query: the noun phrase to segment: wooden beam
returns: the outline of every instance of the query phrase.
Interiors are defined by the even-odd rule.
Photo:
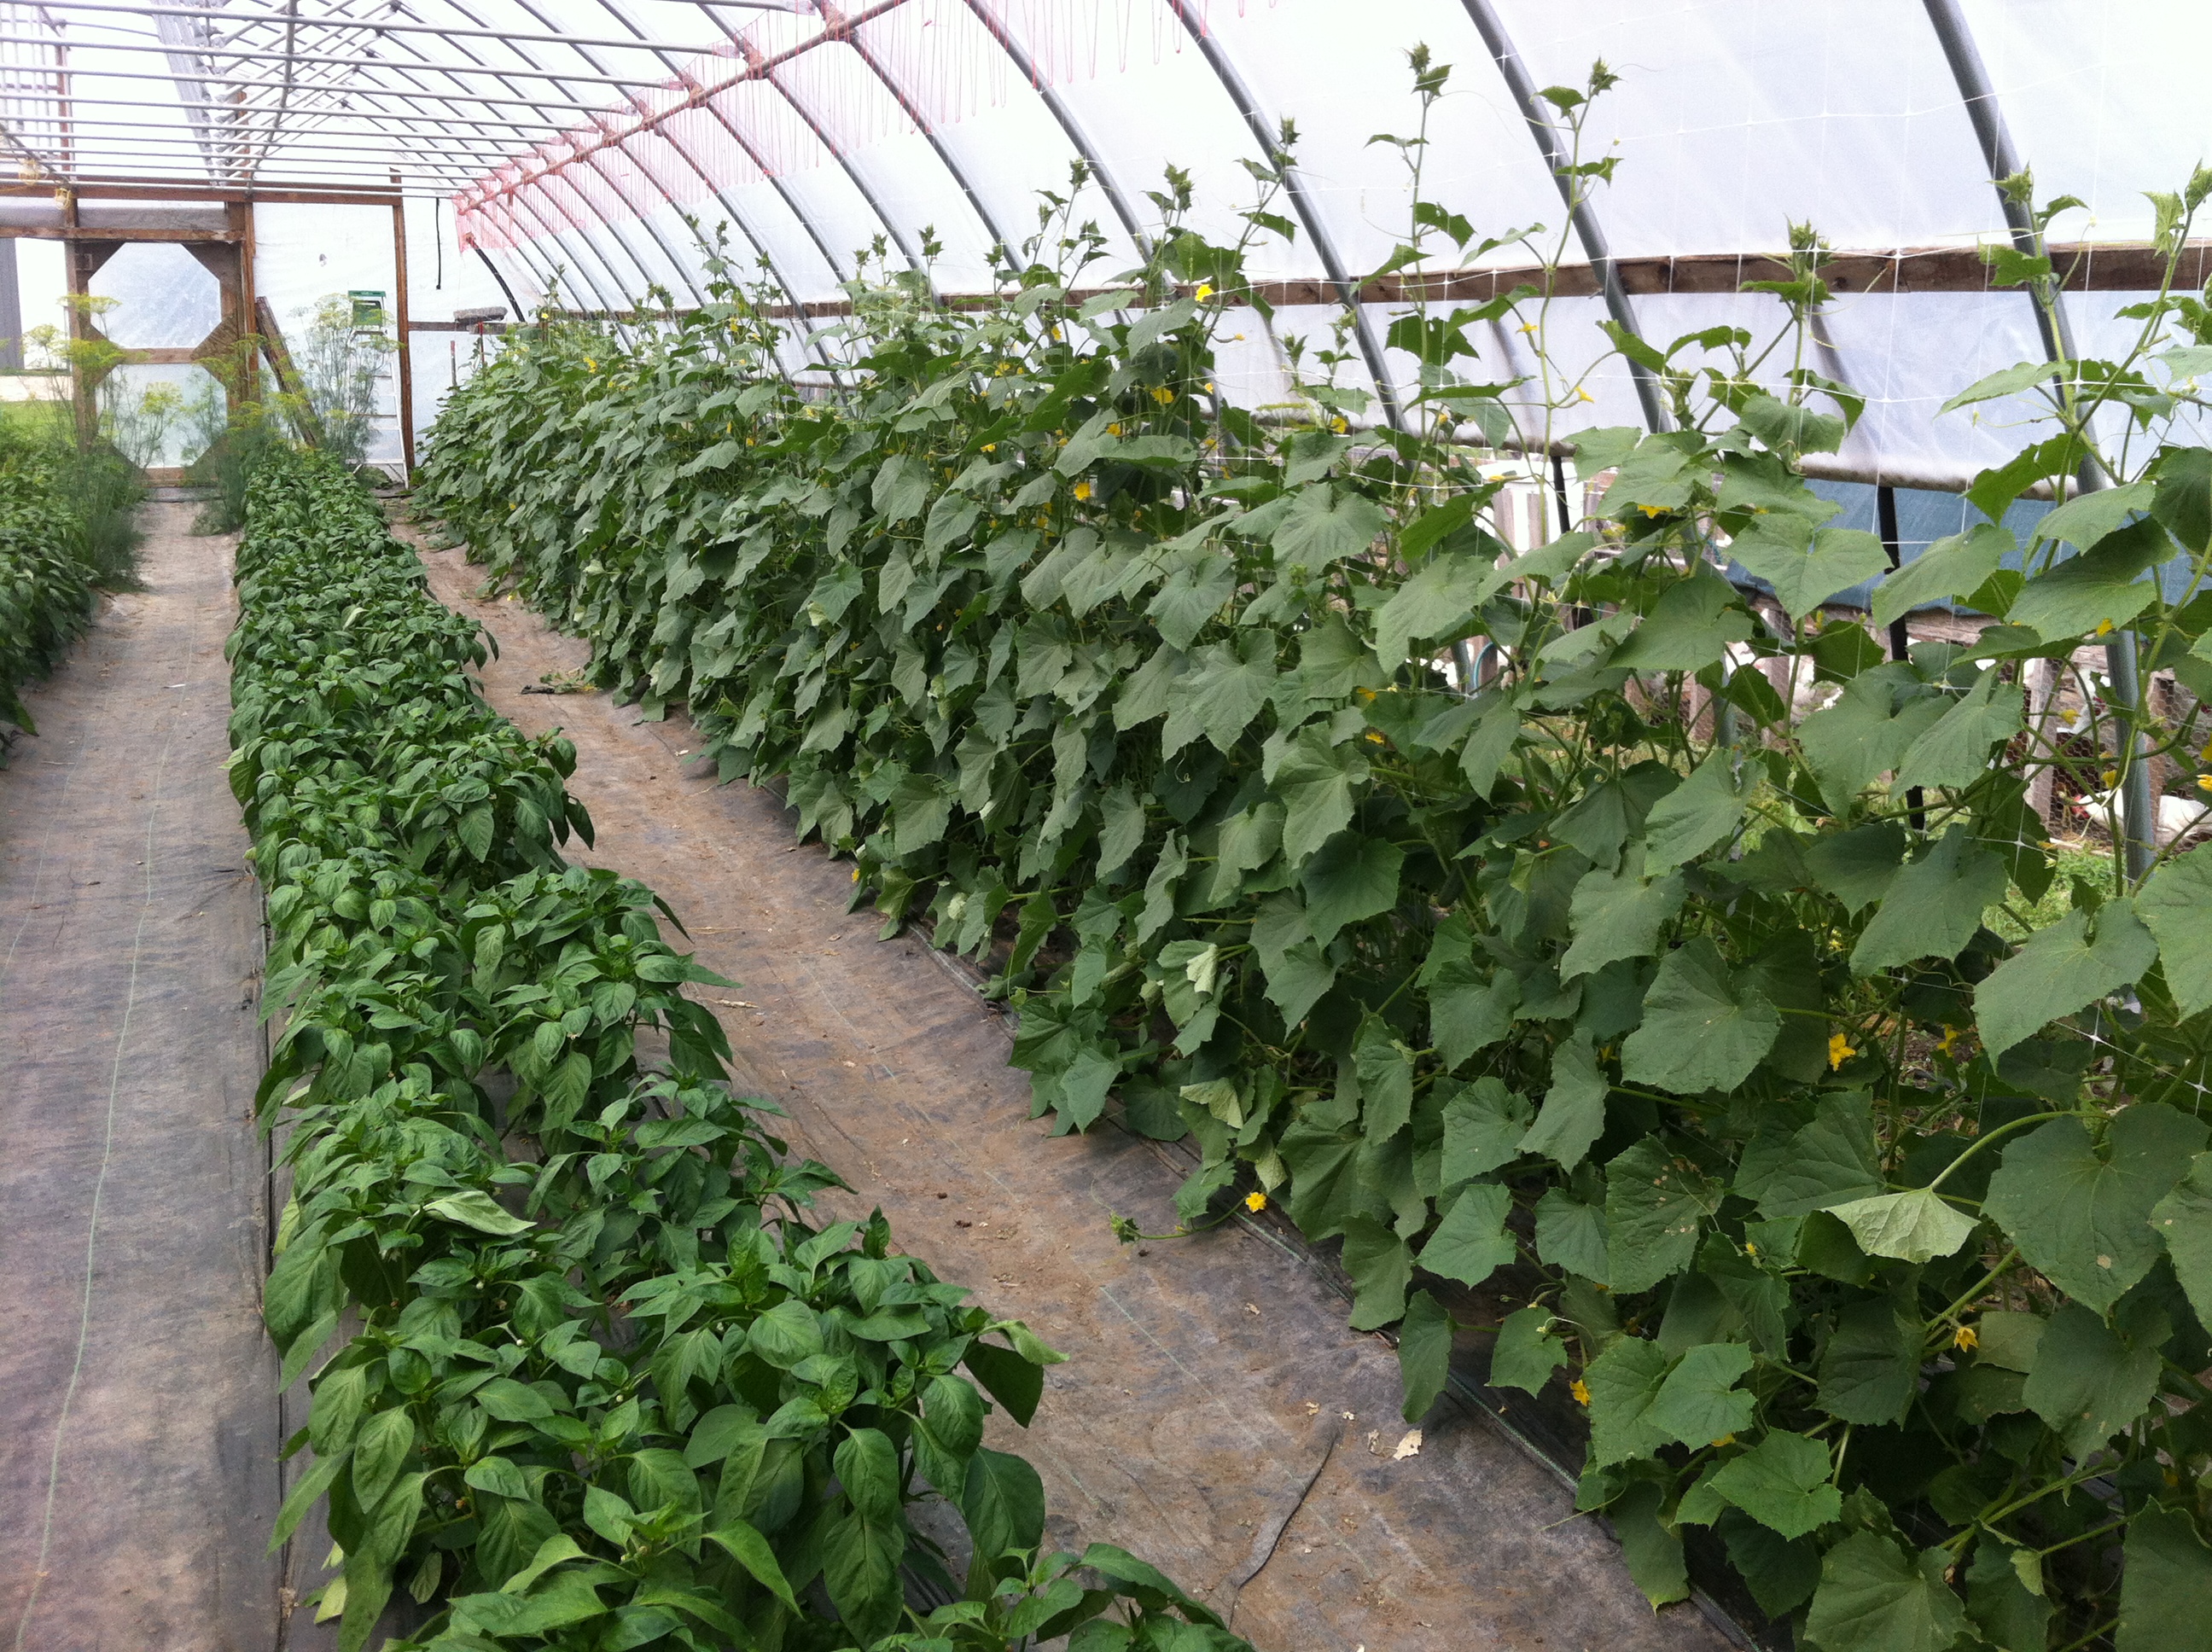
[[[409,282],[407,243],[404,201],[395,198],[392,204],[397,328],[398,417],[403,452],[404,480],[411,488],[416,472],[411,350],[409,340]]]
[[[100,225],[84,225],[74,229],[59,225],[27,226],[0,223],[0,239],[34,239],[85,243],[105,241],[126,242],[222,243],[238,241],[240,238],[232,231],[150,228],[125,228]]]
[[[83,346],[93,334],[84,303],[90,274],[96,266],[86,256],[87,250],[73,239],[64,242],[65,289],[68,300],[68,325],[72,345]],[[81,349],[72,351],[71,385],[74,416],[79,447],[89,451],[97,439],[96,379],[88,371]],[[73,192],[64,191],[58,195],[65,226],[73,231],[79,219],[78,203]]]
[[[265,297],[256,297],[254,310],[264,351],[275,374],[281,392],[295,400],[302,434],[310,446],[320,446],[323,440],[319,424],[292,361],[275,311]]]
[[[228,225],[240,237],[237,294],[240,332],[252,333],[258,325],[256,268],[255,211],[251,203],[225,203],[224,209]],[[249,403],[260,400],[258,349],[249,348],[241,360],[240,392]]]
[[[1836,294],[1996,291],[1977,246],[1836,253],[1822,273]],[[1626,291],[1634,295],[1735,294],[1747,282],[1790,279],[1787,260],[1768,255],[1730,253],[1617,259],[1615,264]],[[1368,304],[1482,303],[1520,286],[1541,287],[1547,275],[1542,266],[1517,266],[1392,275],[1364,283],[1357,295]],[[2165,259],[2148,245],[2053,244],[2050,251],[2065,290],[2154,292],[2165,281]],[[1334,305],[1334,283],[1318,276],[1255,282],[1252,291],[1273,307]],[[2176,274],[2176,290],[2201,290],[2212,278],[2212,241],[2196,241],[2185,247]],[[1551,290],[1558,297],[1597,296],[1600,289],[1589,264],[1568,264],[1553,270]],[[769,318],[830,319],[852,315],[851,301],[839,299],[764,307]],[[690,312],[575,310],[558,313],[565,319],[613,320],[625,324],[678,317]],[[984,310],[1006,302],[1006,294],[945,294],[940,302],[952,310]],[[1133,289],[1100,287],[1070,289],[1072,303]]]
[[[230,202],[263,202],[275,203],[386,205],[400,196],[388,186],[351,186],[342,185],[310,185],[288,187],[224,186],[143,176],[139,177],[84,179],[65,186],[82,199]],[[59,193],[54,182],[0,179],[0,197],[40,197],[51,198]]]

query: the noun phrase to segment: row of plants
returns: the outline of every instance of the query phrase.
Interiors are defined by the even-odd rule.
[[[19,695],[24,684],[46,677],[90,621],[95,588],[115,588],[133,583],[137,532],[131,516],[142,494],[136,474],[119,457],[104,449],[79,452],[60,427],[35,420],[0,424],[0,716],[27,733],[36,733],[35,721]],[[0,740],[0,767],[5,764],[9,742]]]
[[[1446,307],[1411,276],[1388,343],[1413,364],[1394,409],[1343,381],[1351,331],[1286,338],[1244,271],[1261,239],[1292,239],[1278,150],[1231,246],[1191,230],[1189,186],[1170,169],[1143,263],[1088,296],[1103,238],[1050,195],[993,309],[946,311],[903,274],[854,282],[851,315],[805,341],[820,365],[795,384],[765,300],[719,262],[714,303],[626,335],[544,321],[456,392],[431,434],[421,501],[502,582],[592,646],[595,680],[656,714],[687,703],[725,777],[785,786],[799,828],[854,859],[855,898],[992,963],[1041,1117],[1193,1140],[1203,1161],[1179,1200],[1187,1224],[1274,1200],[1312,1241],[1340,1241],[1358,1328],[1397,1327],[1409,1420],[1437,1400],[1463,1325],[1494,1330],[1486,1377],[1588,1418],[1579,1507],[1606,1511],[1655,1604],[1686,1595],[1690,1557],[1731,1570],[1759,1612],[1823,1652],[2162,1646],[2211,1610],[2212,1122],[2212,847],[2055,863],[2029,785],[2050,751],[2026,729],[2027,669],[2046,660],[2075,688],[2112,772],[2156,760],[2185,788],[2207,787],[2203,726],[2088,669],[2084,652],[2132,630],[2144,669],[2212,695],[2212,453],[2188,439],[2212,356],[2212,298],[2165,288],[2124,310],[2138,331],[2115,358],[2026,363],[1960,390],[1945,416],[1990,415],[2029,439],[1968,495],[1984,519],[1901,570],[1801,480],[1801,458],[1841,445],[1862,402],[1808,366],[1826,246],[1795,225],[1770,335],[1722,325],[1662,343],[1613,325],[1595,367],[1565,369],[1548,345],[1567,225],[1486,233],[1422,188],[1428,114],[1449,73],[1418,51],[1407,165],[1407,228],[1378,276],[1510,252],[1547,274],[1484,304]],[[1595,513],[1516,556],[1493,529],[1504,468],[1461,437],[1560,451],[1606,487]],[[1266,422],[1217,393],[1214,348],[1228,327],[1267,330],[1299,395]],[[1830,598],[1884,574],[1873,620],[1957,599],[1993,619],[1977,641],[1887,648]],[[1670,416],[1656,430],[1579,428],[1591,370],[1648,374]],[[1604,65],[1581,88],[1551,88],[1578,193],[1612,174],[1578,146]],[[2046,257],[1999,249],[1991,277],[2048,309],[2059,280]],[[2170,271],[2212,180],[2202,172],[2156,207]],[[1996,525],[2039,483],[2065,501],[2021,536]],[[1507,336],[1530,368],[1481,379],[1483,340]]]
[[[1244,1652],[1210,1613],[1123,1550],[1048,1551],[1041,1480],[1025,1460],[982,1444],[992,1403],[1026,1424],[1056,1353],[896,1248],[884,1218],[822,1223],[813,1196],[843,1183],[771,1134],[775,1108],[729,1094],[720,1025],[683,987],[711,977],[664,938],[673,915],[640,883],[564,864],[560,847],[591,823],[565,786],[575,752],[557,735],[528,738],[483,703],[469,674],[488,657],[479,629],[431,598],[414,553],[390,537],[374,501],[332,456],[277,447],[256,469],[240,559],[230,769],[268,905],[267,1005],[283,1023],[258,1101],[289,1179],[264,1305],[288,1384],[312,1370],[312,1409],[286,1455],[313,1454],[282,1509],[272,1548],[322,1506],[338,1575],[309,1600],[354,1652],[401,1597],[389,1652],[516,1649],[995,1649],[1062,1636],[1083,1652]]]

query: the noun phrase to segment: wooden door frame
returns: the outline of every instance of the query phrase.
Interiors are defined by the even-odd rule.
[[[254,350],[238,348],[253,330],[252,232],[251,203],[225,202],[226,229],[179,243],[173,237],[142,235],[121,228],[87,233],[72,195],[64,197],[64,225],[71,232],[63,242],[71,339],[76,343],[105,343],[118,353],[113,360],[94,367],[73,360],[70,368],[72,400],[78,440],[85,446],[97,439],[98,389],[115,367],[138,364],[196,364],[207,369],[233,401],[253,398],[258,388]],[[107,337],[85,304],[93,276],[126,245],[177,243],[217,281],[221,318],[208,335],[194,345],[142,348],[120,347]],[[157,485],[173,485],[183,477],[179,467],[155,467],[147,473]]]

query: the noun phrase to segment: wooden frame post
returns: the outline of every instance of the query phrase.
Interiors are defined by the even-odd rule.
[[[74,191],[65,189],[58,191],[62,210],[65,238],[63,243],[68,335],[73,348],[88,343],[90,329],[83,302],[87,295],[90,271],[84,265],[85,244],[75,238],[81,223],[77,198]],[[76,437],[80,448],[90,449],[97,437],[96,382],[89,379],[81,349],[72,348],[70,366],[71,392]]]
[[[255,274],[254,207],[249,201],[225,202],[226,228],[234,235],[238,255],[237,297],[240,334],[253,334],[258,325],[257,297]],[[248,402],[259,400],[259,349],[250,346],[242,353],[238,394],[241,399]]]
[[[392,203],[393,252],[395,262],[395,301],[398,346],[398,398],[404,483],[412,487],[416,468],[410,315],[407,243],[404,198],[395,197]]]

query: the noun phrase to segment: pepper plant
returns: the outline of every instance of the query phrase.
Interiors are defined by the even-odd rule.
[[[23,684],[49,674],[91,620],[95,581],[108,582],[118,573],[128,578],[128,555],[115,567],[105,565],[99,554],[105,547],[88,540],[95,511],[88,501],[76,496],[109,461],[99,455],[70,456],[56,442],[16,433],[0,438],[0,716],[26,732],[36,733],[33,720],[18,695]],[[4,767],[11,740],[0,740],[0,767]]]
[[[1662,430],[1580,428],[1588,388],[1549,349],[1564,228],[1486,234],[1421,185],[1426,114],[1449,70],[1417,52],[1409,233],[1382,269],[1407,283],[1389,341],[1418,366],[1394,420],[1338,380],[1345,337],[1281,343],[1300,381],[1297,416],[1267,423],[1216,393],[1218,330],[1275,325],[1244,269],[1255,237],[1295,234],[1268,206],[1285,156],[1270,156],[1240,246],[1200,238],[1172,173],[1140,266],[1080,291],[1098,246],[1052,198],[988,310],[941,309],[913,282],[855,282],[837,382],[797,387],[774,362],[778,323],[720,263],[714,302],[627,343],[548,318],[459,390],[432,434],[423,500],[480,562],[592,647],[595,678],[654,714],[687,703],[725,777],[784,785],[799,829],[854,858],[857,900],[992,964],[1041,1117],[1194,1140],[1202,1162],[1181,1195],[1189,1224],[1232,1198],[1279,1202],[1310,1240],[1340,1243],[1357,1328],[1396,1327],[1412,1419],[1445,1387],[1457,1325],[1488,1326],[1487,1378],[1588,1416],[1579,1506],[1606,1511],[1655,1604],[1686,1594],[1689,1546],[1733,1571],[1757,1609],[1824,1652],[2156,1645],[2210,1610],[2212,1129],[2212,847],[2057,876],[2029,784],[2052,750],[2027,722],[2026,675],[2043,661],[2075,684],[2115,769],[2155,760],[2197,792],[2204,728],[2087,673],[2085,648],[2131,629],[2146,670],[2212,693],[2212,453],[2190,438],[2212,345],[2208,299],[2166,288],[2125,312],[2139,330],[2120,357],[2030,363],[1960,388],[1944,416],[1987,408],[2048,422],[1967,495],[1984,519],[1884,580],[1873,619],[1960,598],[1991,621],[1974,641],[1920,641],[1899,656],[1833,598],[1889,570],[1885,548],[1803,482],[1801,460],[1842,444],[1861,402],[1806,366],[1826,247],[1796,226],[1769,335],[1722,325],[1663,343],[1607,325],[1612,357],[1650,375],[1669,416]],[[1516,550],[1497,529],[1499,465],[1460,438],[1562,446],[1603,494],[1594,513]],[[1421,272],[1510,246],[1545,273],[1481,305],[1429,302]],[[1611,176],[1578,147],[1604,65],[1581,88],[1552,88],[1577,191]],[[2170,273],[2212,175],[2157,202]],[[1531,374],[1485,382],[1478,341],[1495,327],[1526,342]],[[2004,250],[1993,276],[2054,304],[2049,259]],[[2039,482],[2063,501],[2025,531],[2001,525]]]
[[[364,1646],[400,1588],[416,1604],[388,1652],[495,1652],[500,1649],[998,1649],[1062,1636],[1085,1652],[1249,1652],[1206,1610],[1124,1550],[1046,1551],[1040,1477],[1023,1458],[981,1444],[993,1403],[1026,1426],[1055,1354],[1019,1322],[994,1318],[894,1243],[884,1218],[818,1224],[812,1197],[842,1182],[768,1133],[776,1109],[728,1094],[720,1027],[682,987],[714,978],[665,943],[663,905],[637,882],[564,865],[558,847],[589,818],[564,787],[576,753],[557,735],[528,739],[483,704],[466,672],[487,657],[479,629],[428,596],[419,562],[335,459],[275,448],[254,473],[240,559],[240,623],[234,636],[233,787],[246,811],[270,922],[268,1003],[285,1021],[258,1096],[290,1179],[264,1308],[289,1383],[312,1370],[312,1410],[286,1454],[313,1453],[280,1512],[273,1547],[322,1503],[340,1575],[305,1603],[338,1620],[344,1652]],[[908,1512],[923,1501],[950,1506],[966,1547],[952,1550]],[[639,1029],[665,1037],[665,1065],[640,1066]]]

